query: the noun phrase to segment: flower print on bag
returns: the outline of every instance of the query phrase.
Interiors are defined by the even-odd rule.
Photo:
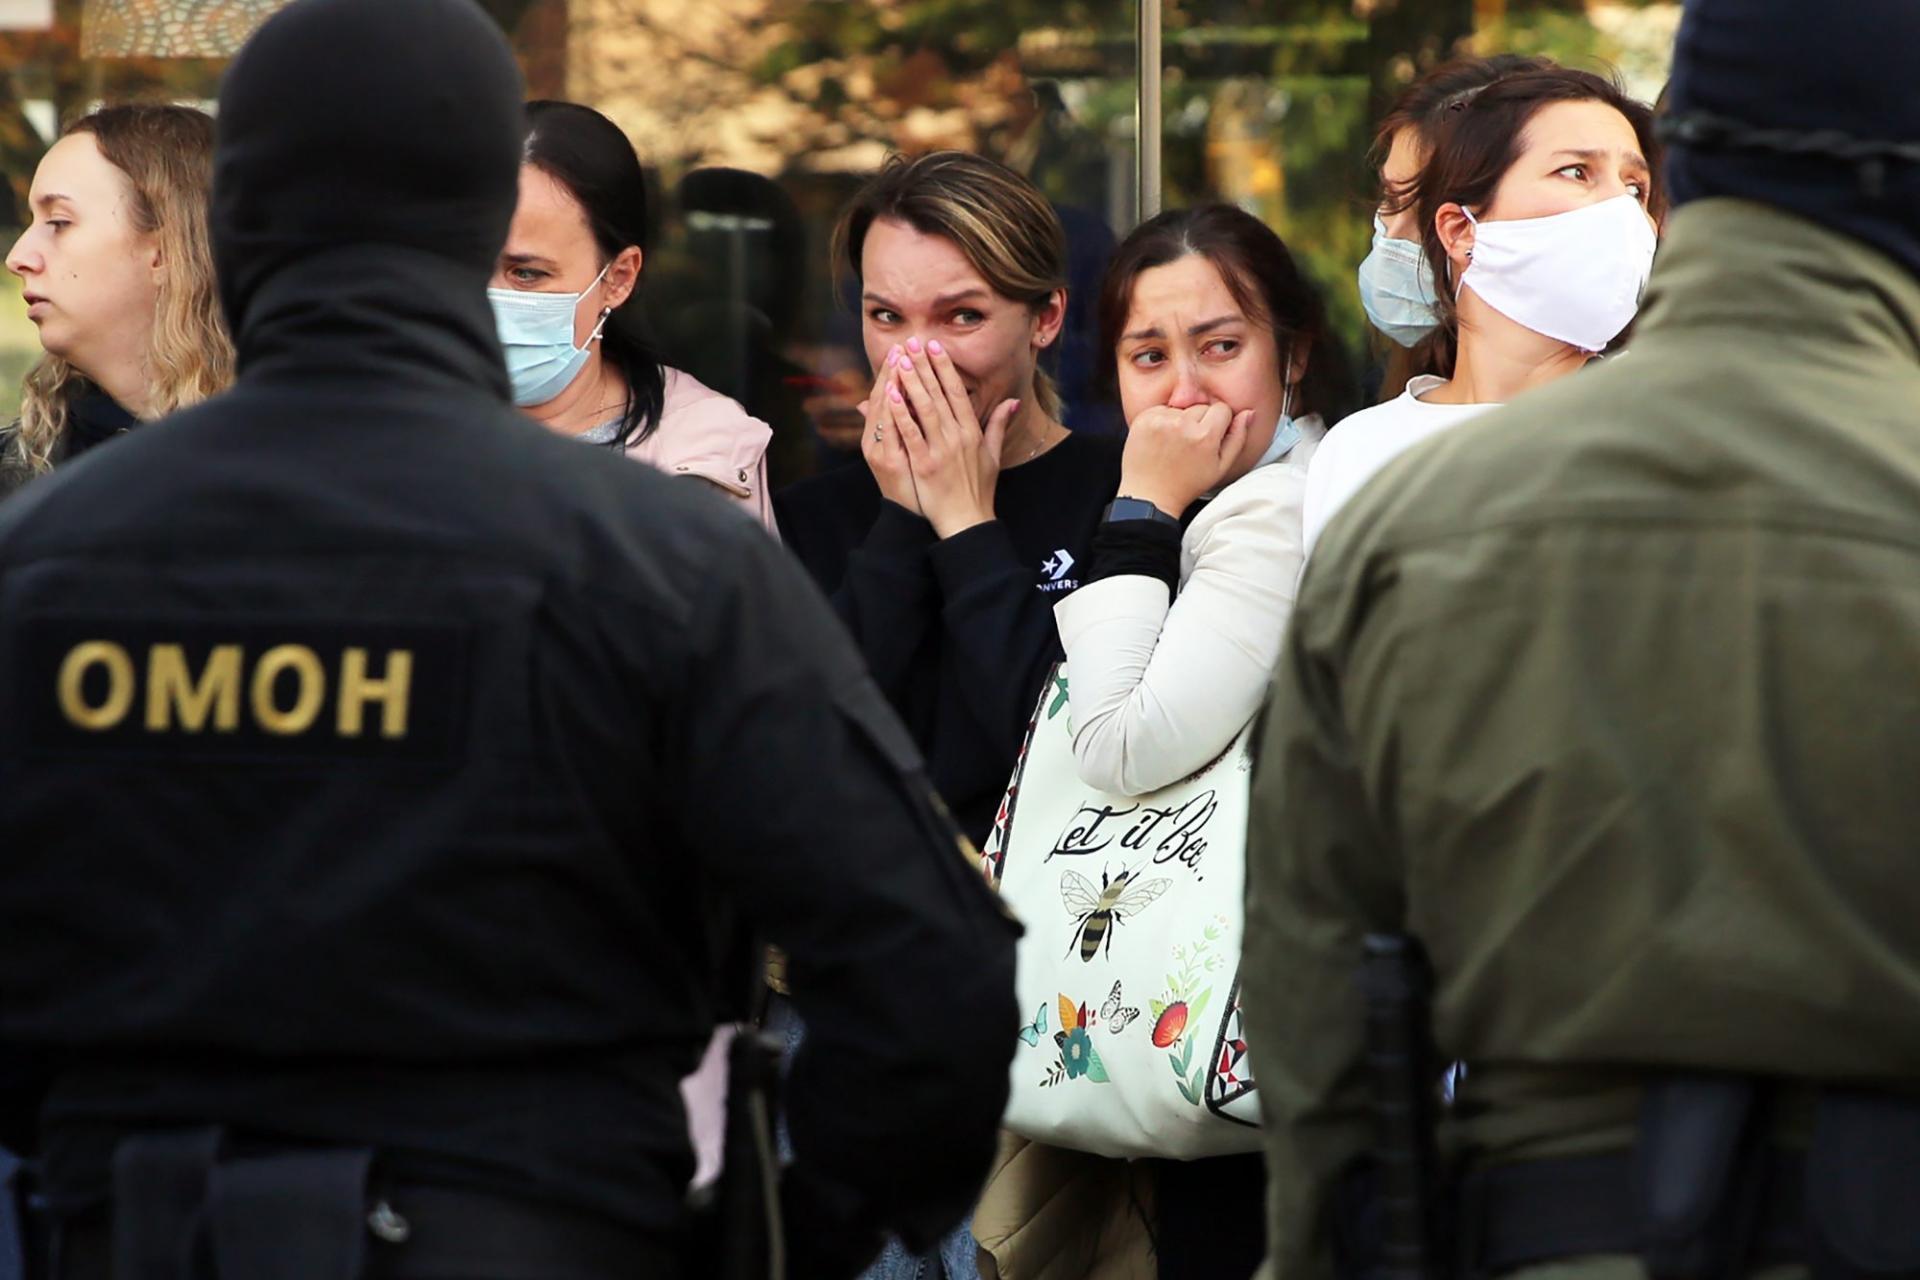
[[[1063,994],[1058,997],[1061,1028],[1053,1036],[1060,1055],[1059,1060],[1050,1067],[1041,1085],[1050,1086],[1070,1080],[1083,1078],[1093,1083],[1110,1083],[1106,1068],[1089,1034],[1091,1020],[1087,1006]]]
[[[1212,975],[1221,967],[1222,958],[1214,949],[1229,922],[1218,916],[1203,929],[1201,939],[1173,950],[1174,972],[1167,974],[1167,998],[1148,1002],[1154,1022],[1151,1038],[1154,1047],[1169,1050],[1169,1061],[1182,1096],[1193,1106],[1203,1106],[1209,1062],[1204,1058],[1196,1064],[1198,1040],[1193,1033],[1212,996]]]

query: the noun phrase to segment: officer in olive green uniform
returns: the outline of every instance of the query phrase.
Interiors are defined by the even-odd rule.
[[[1468,1069],[1438,1127],[1454,1197],[1433,1218],[1459,1230],[1415,1265],[1489,1275],[1555,1261],[1582,1275],[1635,1274],[1735,1276],[1779,1261],[1827,1275],[1912,1274],[1920,1250],[1920,725],[1920,9],[1912,0],[1860,0],[1841,17],[1803,0],[1690,0],[1679,38],[1668,128],[1676,204],[1628,357],[1596,366],[1408,453],[1363,491],[1330,527],[1307,571],[1260,744],[1250,847],[1244,1003],[1269,1133],[1271,1277],[1300,1280],[1359,1275],[1406,1224],[1380,1196],[1397,1168],[1382,1149],[1359,972],[1366,935],[1412,934],[1430,955],[1435,1048]]]

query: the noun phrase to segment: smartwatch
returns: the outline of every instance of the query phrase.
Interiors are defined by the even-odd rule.
[[[1109,524],[1129,521],[1148,521],[1178,530],[1179,521],[1147,500],[1119,495],[1104,509],[1103,520]]]

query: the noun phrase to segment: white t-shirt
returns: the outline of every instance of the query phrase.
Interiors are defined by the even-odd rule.
[[[1320,444],[1309,466],[1303,505],[1303,540],[1309,557],[1323,529],[1362,486],[1398,455],[1422,441],[1461,422],[1494,409],[1496,404],[1429,404],[1419,396],[1445,383],[1446,379],[1429,375],[1412,378],[1402,396],[1345,418]]]

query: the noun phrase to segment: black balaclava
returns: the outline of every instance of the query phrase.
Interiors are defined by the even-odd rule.
[[[506,394],[507,380],[485,291],[508,231],[517,196],[523,126],[521,76],[501,31],[471,0],[295,0],[260,27],[229,68],[220,92],[210,237],[222,302],[235,337],[243,376],[262,366],[342,364],[389,374],[425,371]]]
[[[1779,207],[1875,246],[1920,276],[1920,0],[1850,0],[1828,5],[1809,0],[1687,0],[1676,46],[1663,136],[1669,141],[1667,177],[1676,204],[1713,196],[1737,197]]]

